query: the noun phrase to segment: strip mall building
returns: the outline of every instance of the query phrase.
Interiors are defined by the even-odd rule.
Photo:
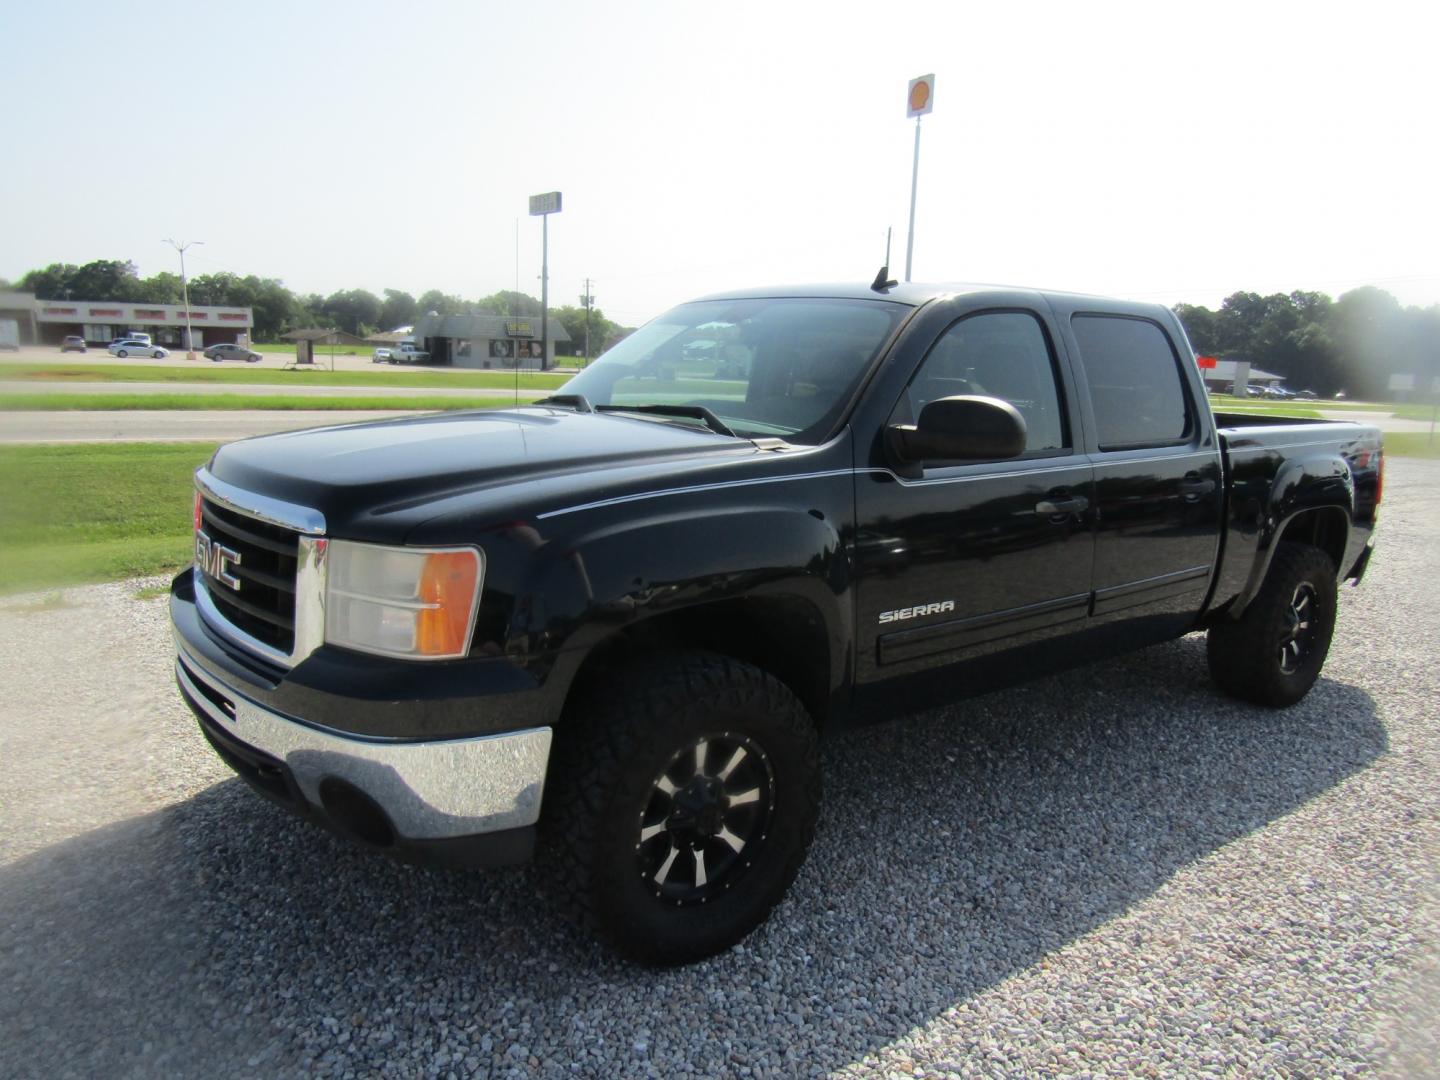
[[[156,344],[185,348],[186,315],[184,305],[140,304],[70,300],[61,301],[35,300],[33,310],[38,344],[57,345],[68,335],[80,335],[91,345],[103,345],[132,331],[148,333]],[[253,310],[249,308],[192,305],[188,316],[194,339],[191,348],[200,348],[219,343],[248,343],[253,324]]]

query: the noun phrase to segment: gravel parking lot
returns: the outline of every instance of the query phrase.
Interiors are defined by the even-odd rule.
[[[816,845],[791,897],[745,945],[699,966],[657,973],[628,966],[601,952],[537,900],[535,870],[472,874],[415,869],[356,851],[258,800],[210,754],[173,689],[165,603],[131,582],[0,601],[0,1076],[584,1075],[607,1076],[1435,1075],[1440,995],[1440,742],[1435,725],[1440,647],[1440,462],[1390,462],[1379,552],[1362,589],[1345,591],[1332,659],[1315,691],[1295,709],[1276,713],[1228,701],[1210,687],[1200,638],[835,739],[826,750],[827,801]]]

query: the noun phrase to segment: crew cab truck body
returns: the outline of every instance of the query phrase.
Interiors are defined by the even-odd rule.
[[[1370,554],[1383,471],[1379,432],[1359,424],[1214,415],[1178,320],[1164,307],[1026,290],[906,286],[876,285],[735,293],[684,305],[650,323],[543,402],[513,410],[450,414],[270,436],[223,446],[196,478],[196,566],[175,579],[171,603],[180,687],[214,748],[260,792],[377,850],[465,865],[518,861],[542,846],[559,892],[614,945],[644,962],[683,962],[730,946],[765,917],[799,869],[819,812],[818,738],[853,722],[974,693],[1206,628],[1215,679],[1231,693],[1272,706],[1298,701],[1319,674],[1334,623],[1337,581],[1360,579]],[[690,342],[715,340],[744,362],[722,371]]]
[[[431,355],[426,351],[417,347],[414,342],[406,341],[399,343],[388,350],[388,361],[393,364],[418,363],[428,363]]]

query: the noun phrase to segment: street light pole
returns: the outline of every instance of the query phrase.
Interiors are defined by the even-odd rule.
[[[168,238],[164,241],[176,249],[180,257],[182,284],[182,299],[185,310],[186,338],[187,358],[192,361],[196,358],[193,346],[193,336],[188,298],[188,283],[185,270],[184,255],[186,249],[191,246],[203,245],[204,242],[192,241],[181,244],[172,239]]]

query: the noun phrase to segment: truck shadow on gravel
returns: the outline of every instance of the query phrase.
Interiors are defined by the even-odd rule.
[[[60,843],[0,870],[0,1066],[2,1074],[283,1074],[355,1070],[502,1072],[512,1066],[555,1075],[667,1073],[684,1061],[701,1073],[805,1074],[837,1069],[883,1047],[1144,901],[1196,860],[1274,821],[1364,768],[1388,748],[1372,699],[1360,689],[1324,679],[1299,707],[1275,713],[1222,699],[1205,678],[1203,644],[1193,637],[1113,662],[834,739],[825,749],[826,807],[812,855],[785,905],[738,950],[688,969],[652,972],[618,962],[571,928],[540,899],[537,870],[477,874],[411,868],[355,850],[263,803],[235,780],[218,784],[185,803]]]

